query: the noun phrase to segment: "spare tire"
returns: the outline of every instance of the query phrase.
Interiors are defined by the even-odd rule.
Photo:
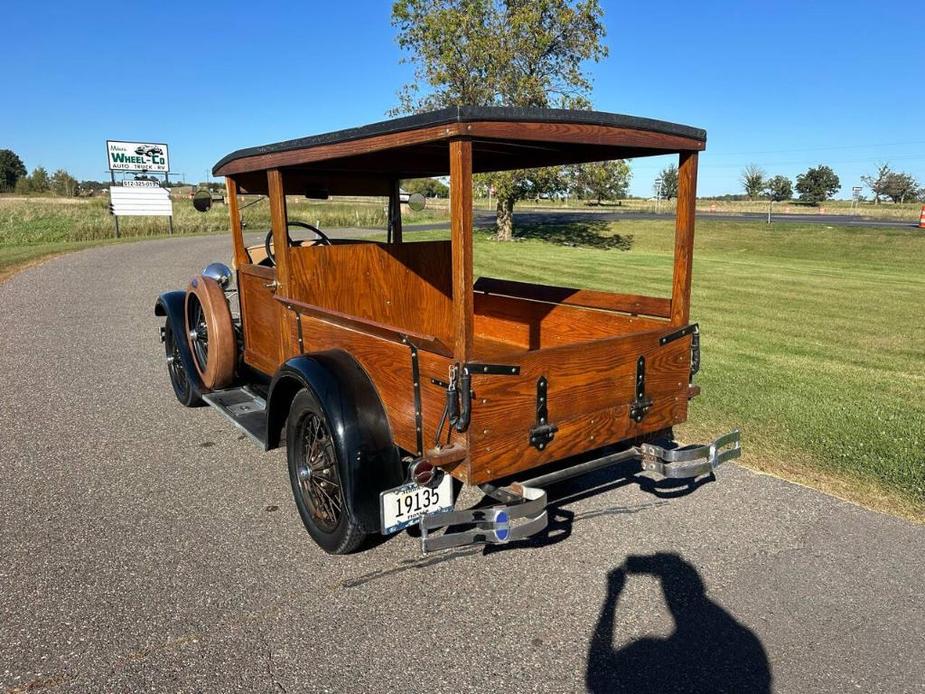
[[[192,279],[186,293],[184,313],[188,340],[194,364],[204,387],[209,390],[221,389],[229,385],[234,379],[237,345],[230,309],[221,286],[213,279],[203,276],[199,276]]]

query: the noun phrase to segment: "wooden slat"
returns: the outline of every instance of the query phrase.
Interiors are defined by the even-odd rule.
[[[309,148],[246,157],[229,162],[216,171],[214,175],[228,175],[242,172],[282,167],[353,156],[439,140],[444,140],[461,134],[466,126],[455,123],[402,132],[381,135],[328,145],[321,145]]]
[[[669,318],[671,314],[671,299],[629,294],[622,294],[583,289],[549,286],[510,280],[480,277],[475,284],[475,291],[527,299],[534,301],[568,305],[634,314]]]
[[[705,142],[685,137],[648,131],[589,124],[522,122],[474,122],[469,124],[467,134],[473,137],[483,137],[510,140],[586,144],[614,147],[643,148],[670,151],[697,151],[705,149]]]
[[[288,309],[344,328],[369,334],[385,340],[402,344],[411,344],[421,350],[444,356],[451,356],[451,352],[448,347],[435,337],[412,331],[408,331],[374,321],[343,313],[330,309],[310,304],[290,298],[276,295],[275,299]]]
[[[234,179],[226,176],[225,180],[228,199],[227,198],[233,242],[235,264],[236,268],[241,268],[249,262],[248,256],[244,242],[243,235],[238,198],[238,186]]]
[[[679,157],[674,266],[671,307],[671,324],[677,326],[686,325],[689,320],[695,217],[698,158],[697,152],[682,152]]]
[[[450,191],[453,305],[454,344],[453,353],[456,360],[461,363],[469,361],[473,350],[474,304],[473,289],[472,185],[472,142],[467,140],[455,140],[450,143]]]

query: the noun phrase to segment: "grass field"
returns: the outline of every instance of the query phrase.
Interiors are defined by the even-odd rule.
[[[746,465],[816,486],[858,502],[925,521],[925,232],[812,226],[751,224],[702,220],[697,227],[692,319],[701,324],[703,368],[697,379],[704,393],[692,402],[690,422],[682,432],[692,441],[736,427],[742,428]],[[478,236],[475,255],[477,274],[573,286],[669,296],[674,226],[659,220],[590,225],[583,229],[549,227],[521,230],[533,238],[508,244],[492,241],[486,232]],[[605,251],[594,237],[620,234],[620,242]],[[550,243],[544,239],[584,239],[578,248]]]
[[[104,198],[72,198],[0,196],[0,279],[22,265],[52,255],[112,241],[114,228],[112,216],[108,213],[108,200]],[[321,228],[343,227],[386,228],[386,199],[374,199],[318,202],[297,198],[288,198],[290,217],[315,224]],[[206,213],[195,212],[189,200],[174,200],[174,230],[179,234],[228,232],[228,210],[219,203]],[[121,238],[126,239],[162,236],[168,233],[168,219],[155,217],[122,217],[120,221]],[[262,200],[244,210],[243,215],[249,231],[269,229],[270,223],[268,202]],[[418,212],[403,210],[403,216],[407,223],[424,222],[446,218],[446,208],[438,206]],[[242,205],[257,199],[244,197]]]
[[[697,379],[704,393],[693,401],[689,424],[680,432],[693,440],[741,426],[747,465],[816,486],[871,506],[925,521],[925,231],[787,224],[741,223],[702,218],[697,228],[692,319],[701,324],[703,368]],[[674,227],[669,220],[598,222],[590,219],[587,223],[519,229],[521,239],[509,244],[492,241],[488,232],[476,233],[476,274],[607,290],[669,295]],[[53,210],[0,199],[0,271],[42,255],[107,241],[112,223],[104,207],[92,211],[94,222],[80,205],[63,203]],[[385,223],[382,205],[359,208],[339,203],[294,203],[293,216],[330,226],[377,226]],[[178,202],[177,229],[206,232],[227,230],[226,210],[221,206],[206,215],[179,211],[187,206]],[[126,224],[131,235],[164,234],[163,219]],[[245,212],[251,231],[269,226],[263,203]],[[442,216],[438,206],[414,221],[425,221]],[[421,239],[445,236],[446,232],[421,232],[410,238]]]

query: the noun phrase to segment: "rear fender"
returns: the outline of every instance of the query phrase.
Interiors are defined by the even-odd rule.
[[[198,396],[207,391],[201,382],[186,338],[185,301],[186,291],[178,290],[160,294],[155,302],[154,315],[167,318],[175,335],[178,336],[177,343],[183,367],[190,381],[194,394]]]
[[[337,448],[342,467],[340,471],[347,504],[365,532],[380,531],[379,493],[403,484],[405,476],[398,450],[394,444],[387,416],[375,387],[363,369],[348,353],[341,349],[293,357],[280,367],[271,384],[267,399],[267,450],[279,447],[282,430],[289,413],[291,402],[299,390],[306,387],[313,392],[324,412]]]

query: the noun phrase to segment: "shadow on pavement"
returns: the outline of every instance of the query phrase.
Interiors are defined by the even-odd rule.
[[[647,556],[629,556],[624,564],[609,572],[607,595],[592,637],[587,660],[586,685],[591,692],[631,692],[635,694],[681,692],[746,692],[757,694],[771,691],[771,672],[766,652],[759,638],[724,609],[706,596],[704,582],[695,567],[674,553],[659,553]],[[660,580],[666,604],[675,622],[675,632],[666,638],[641,638],[619,648],[614,648],[616,612],[627,577],[633,574],[654,576]],[[633,605],[625,605],[624,610],[633,610]]]

